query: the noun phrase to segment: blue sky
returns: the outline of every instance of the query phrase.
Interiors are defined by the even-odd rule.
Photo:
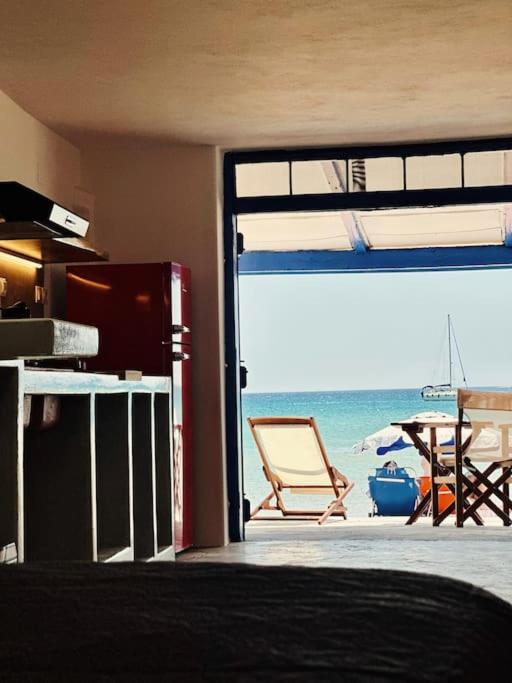
[[[508,386],[512,385],[512,281],[512,270],[487,270],[481,271],[369,274],[245,276],[240,277],[241,351],[250,373],[248,391],[299,391],[418,387],[447,380],[446,315],[451,312],[469,385],[478,386]],[[455,363],[456,379],[460,379],[460,371]]]

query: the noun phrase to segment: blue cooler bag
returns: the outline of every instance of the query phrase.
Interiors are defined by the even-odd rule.
[[[368,477],[370,496],[373,502],[373,514],[381,516],[409,516],[414,511],[419,493],[419,491],[415,476],[410,475],[406,468],[400,467],[394,462],[388,462],[381,468],[376,468],[375,474]]]

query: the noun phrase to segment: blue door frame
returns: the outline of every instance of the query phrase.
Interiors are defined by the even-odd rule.
[[[382,272],[433,270],[462,270],[512,267],[512,235],[506,234],[503,246],[346,251],[252,252],[238,257],[236,223],[237,215],[251,213],[403,208],[494,203],[512,203],[512,185],[466,187],[464,181],[464,155],[473,152],[512,150],[512,138],[488,140],[456,141],[399,145],[263,150],[225,153],[223,166],[224,198],[223,214],[225,317],[225,394],[227,479],[229,534],[231,542],[244,539],[243,506],[239,322],[238,297],[238,274]],[[405,161],[408,156],[427,156],[445,154],[461,154],[461,188],[410,190],[404,189],[395,191],[247,197],[236,197],[236,165],[287,161],[290,166],[294,161],[343,160],[385,157],[402,157],[405,183]]]
[[[429,270],[458,270],[512,268],[512,249],[507,246],[490,245],[469,247],[369,250],[363,253],[346,251],[249,252],[240,256],[239,273],[255,275],[261,274],[354,273],[385,272],[413,272]]]

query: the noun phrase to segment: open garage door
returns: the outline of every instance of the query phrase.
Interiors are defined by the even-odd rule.
[[[230,535],[233,541],[243,539],[243,513],[240,394],[241,386],[238,306],[238,273],[264,274],[275,273],[365,272],[506,268],[512,267],[512,140],[487,140],[398,146],[235,152],[226,155],[224,165],[224,223],[226,308],[226,406]]]

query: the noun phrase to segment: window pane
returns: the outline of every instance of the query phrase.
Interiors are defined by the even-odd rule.
[[[512,184],[512,151],[491,151],[489,152],[467,153],[464,157],[464,170],[465,186],[470,187]]]
[[[346,192],[346,165],[345,161],[335,160],[328,160],[324,161],[301,161],[292,163],[292,194],[317,194],[335,192]]]
[[[366,176],[366,160],[364,159],[349,160],[349,192],[362,192],[366,191],[366,185],[367,181]]]
[[[380,158],[371,158],[355,160],[350,160],[349,164],[350,170],[350,192],[367,191],[387,191],[400,190],[404,189],[403,176],[403,163],[401,158],[393,157],[384,157]]]
[[[407,189],[455,188],[460,187],[462,183],[461,174],[461,159],[459,154],[451,154],[449,155],[421,156],[414,156],[406,158]]]
[[[236,192],[238,197],[282,195],[287,195],[290,193],[289,180],[289,166],[288,162],[273,162],[271,163],[239,164],[236,167]]]

